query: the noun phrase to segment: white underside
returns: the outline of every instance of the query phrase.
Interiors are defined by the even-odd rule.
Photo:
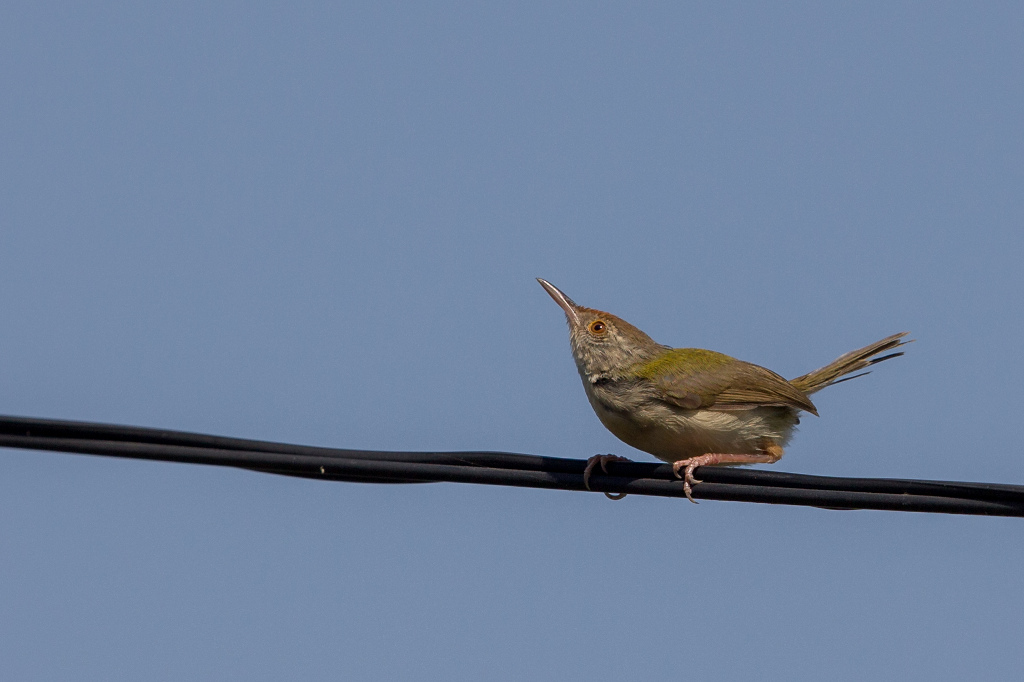
[[[672,462],[707,453],[755,454],[763,450],[766,440],[783,447],[787,444],[798,421],[796,411],[769,407],[726,411],[704,410],[679,410],[666,406],[648,413],[639,420],[634,417],[626,418],[619,412],[606,409],[597,401],[592,401],[596,413],[606,427],[621,440],[664,461]]]

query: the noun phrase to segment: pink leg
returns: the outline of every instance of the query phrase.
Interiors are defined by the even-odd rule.
[[[606,475],[608,472],[606,466],[608,462],[614,461],[631,462],[628,458],[609,454],[607,455],[596,455],[589,458],[584,473],[584,484],[587,490],[590,490],[589,479],[595,465],[599,463],[602,470]],[[610,499],[615,500],[619,500],[625,497],[626,493],[613,494],[605,492],[604,494]]]
[[[692,496],[692,486],[702,481],[694,478],[693,473],[698,466],[708,466],[742,464],[773,463],[778,461],[783,455],[783,449],[777,445],[772,443],[764,445],[762,453],[751,454],[709,453],[674,462],[672,466],[675,474],[678,478],[684,478],[684,492],[690,501],[696,503]],[[685,467],[685,475],[680,475],[680,470]]]

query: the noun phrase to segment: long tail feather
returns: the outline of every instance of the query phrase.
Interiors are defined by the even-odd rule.
[[[835,383],[848,380],[869,373],[865,372],[852,377],[842,378],[849,374],[886,360],[903,355],[902,351],[888,354],[880,357],[875,356],[894,349],[911,342],[902,340],[909,332],[902,332],[888,337],[860,349],[844,354],[826,366],[791,380],[790,383],[807,394],[811,394]]]

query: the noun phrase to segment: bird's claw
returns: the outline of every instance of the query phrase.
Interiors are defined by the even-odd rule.
[[[607,462],[614,461],[630,462],[629,458],[608,454],[606,455],[596,455],[589,458],[583,476],[585,489],[590,490],[589,480],[595,465],[600,464],[601,470],[608,475]],[[604,492],[605,496],[613,500],[619,500],[625,497],[627,493],[612,493]]]
[[[692,496],[692,486],[704,481],[697,479],[692,474],[699,463],[692,461],[697,458],[689,458],[691,459],[681,460],[672,464],[673,471],[676,477],[684,479],[684,492],[688,500],[697,505],[697,501]],[[686,468],[684,474],[680,475],[680,469]]]

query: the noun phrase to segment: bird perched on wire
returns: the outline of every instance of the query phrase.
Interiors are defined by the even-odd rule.
[[[672,348],[655,342],[641,330],[610,313],[580,306],[550,283],[538,277],[539,282],[566,314],[572,351],[587,396],[600,421],[623,442],[672,464],[676,476],[683,479],[685,495],[693,502],[692,486],[701,482],[693,476],[698,466],[773,463],[779,460],[798,423],[800,411],[819,414],[808,396],[826,387],[861,375],[848,375],[904,353],[890,351],[906,344],[904,331],[844,355],[824,367],[789,381],[768,369],[714,351],[689,348]],[[607,473],[607,462],[630,460],[614,455],[597,455],[589,459],[584,475],[585,486],[597,464]]]

